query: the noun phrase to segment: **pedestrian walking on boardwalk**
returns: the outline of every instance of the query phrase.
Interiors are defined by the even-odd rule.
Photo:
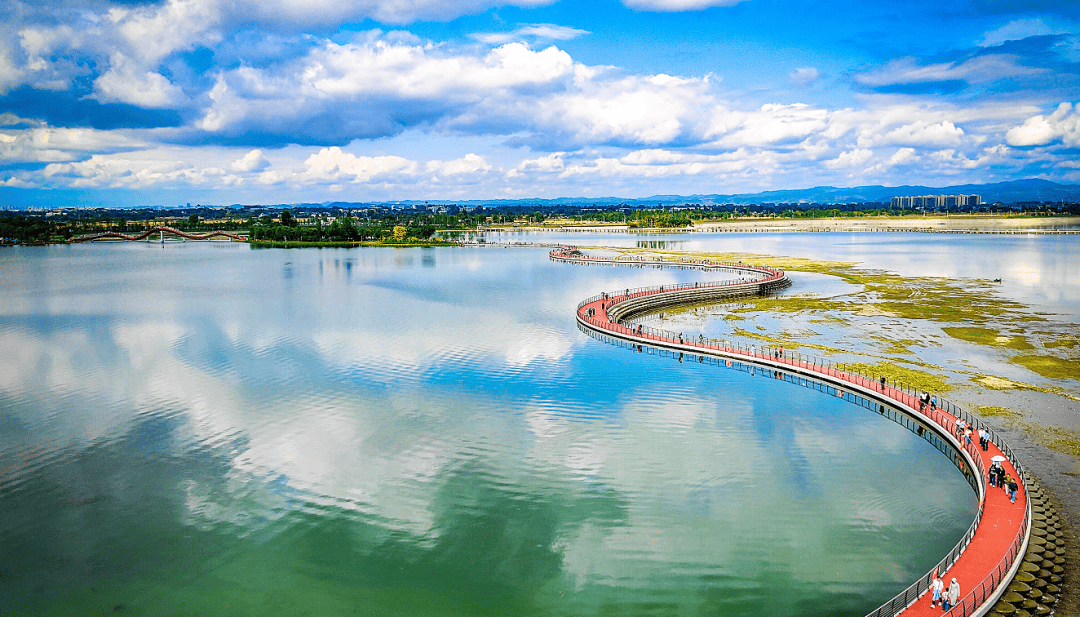
[[[934,577],[931,588],[932,594],[932,600],[931,607],[936,607],[938,603],[942,601],[942,593],[944,586],[939,574],[935,571]]]
[[[957,579],[953,577],[947,592],[949,608],[943,609],[947,611],[951,608],[955,607],[960,597],[960,587]]]
[[[1016,493],[1018,489],[1018,485],[1016,480],[1010,477],[1008,481],[1007,487],[1011,502],[1015,504]]]

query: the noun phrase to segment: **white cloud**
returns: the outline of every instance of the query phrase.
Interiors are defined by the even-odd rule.
[[[1046,23],[1043,18],[1025,18],[1014,20],[994,30],[986,32],[981,40],[975,44],[984,47],[990,47],[1000,45],[1008,41],[1019,40],[1033,36],[1064,34],[1070,33],[1068,29],[1052,26]]]
[[[1057,133],[1054,127],[1041,115],[1036,115],[1026,120],[1022,126],[1011,128],[1006,134],[1006,140],[1009,145],[1022,147],[1027,146],[1047,145],[1057,137]]]
[[[68,178],[68,186],[75,188],[94,188],[101,187],[139,189],[163,184],[174,183],[194,185],[205,184],[211,176],[223,176],[221,170],[187,167],[177,160],[148,157],[144,154],[137,153],[131,156],[121,155],[94,155],[88,160],[72,163],[54,163],[46,166],[44,173],[46,177],[62,176]]]
[[[717,108],[706,137],[718,136],[717,144],[725,147],[752,146],[798,142],[826,130],[830,122],[829,113],[825,110],[811,107],[805,104],[765,104],[758,111],[749,113],[735,112]]]
[[[946,149],[930,153],[928,158],[934,161],[937,171],[946,175],[982,168],[995,163],[1001,163],[1010,151],[1008,147],[1000,144],[982,150],[974,158],[970,158],[965,154],[954,149]]]
[[[73,79],[101,71],[95,82],[95,98],[108,102],[121,102],[155,108],[176,104],[181,92],[159,73],[161,61],[172,53],[202,45],[210,45],[222,39],[215,27],[220,23],[220,2],[216,0],[166,0],[161,3],[130,9],[110,8],[103,15],[84,10],[74,22],[54,25],[31,25],[18,30],[20,44],[26,56],[23,81],[32,83],[38,89],[64,90],[70,87]]]
[[[140,70],[137,64],[128,60],[122,54],[114,53],[111,59],[111,65],[108,71],[98,77],[94,82],[94,98],[102,102],[120,102],[147,108],[166,108],[180,103],[183,97],[181,89],[173,84],[160,73]]]
[[[233,171],[249,173],[252,172],[261,172],[270,166],[270,162],[266,159],[261,149],[253,149],[241,158],[233,162],[230,167]]]
[[[198,42],[207,43],[220,37],[210,29],[221,21],[220,11],[221,3],[215,0],[166,0],[166,2],[137,10],[115,10],[110,16],[129,46],[129,55],[136,56],[151,65],[174,51],[193,47]]]
[[[1017,57],[1010,54],[990,54],[973,57],[962,62],[940,63],[921,65],[913,58],[903,58],[891,61],[882,68],[856,76],[856,82],[871,87],[882,87],[906,84],[921,84],[959,80],[974,84],[986,84],[1014,77],[1028,77],[1044,73],[1048,70],[1020,65]]]
[[[832,169],[843,169],[856,167],[865,163],[873,154],[871,150],[865,149],[855,149],[843,152],[837,158],[823,162],[825,166]]]
[[[1080,36],[1066,37],[1055,45],[1055,48],[1067,62],[1080,63]]]
[[[11,87],[15,86],[21,81],[24,72],[13,62],[7,49],[0,46],[0,96],[5,95]]]
[[[506,175],[510,178],[517,177],[523,174],[531,171],[535,171],[543,173],[561,171],[564,167],[563,157],[567,153],[561,152],[555,152],[544,156],[532,159],[526,159],[520,162],[515,168],[508,171]]]
[[[44,163],[69,161],[84,157],[89,154],[135,148],[145,147],[146,143],[139,139],[134,138],[122,131],[105,131],[90,129],[77,129],[37,127],[32,129],[10,130],[0,134],[0,161],[9,162],[33,162]]]
[[[470,153],[465,156],[458,159],[447,161],[429,161],[426,165],[426,170],[430,173],[443,176],[449,176],[467,174],[474,174],[478,172],[485,172],[491,169],[491,167],[484,158],[473,153]]]
[[[317,153],[310,156],[303,164],[308,168],[304,175],[308,179],[330,182],[346,181],[353,182],[366,182],[378,176],[400,175],[405,174],[410,175],[416,173],[417,162],[396,156],[379,156],[375,157],[357,156],[343,151],[337,146],[329,148],[323,148]]]
[[[1036,115],[1029,118],[1021,125],[1010,129],[1006,132],[1005,140],[1008,144],[1014,146],[1040,146],[1049,144],[1059,139],[1066,145],[1072,147],[1080,146],[1080,106],[1074,108],[1069,102],[1063,102],[1050,116]]]
[[[881,136],[877,143],[886,144],[925,145],[939,146],[959,144],[965,132],[950,121],[944,121],[933,123],[924,120],[920,120],[913,123],[898,127]]]
[[[707,80],[677,78],[665,74],[646,77],[628,77],[612,81],[594,80],[582,81],[575,90],[541,97],[528,102],[508,101],[507,105],[513,112],[542,130],[565,134],[577,142],[592,143],[612,140],[649,144],[666,143],[685,133],[693,134],[697,125],[702,122],[701,112],[708,108],[711,98],[707,93]]]
[[[35,122],[20,117],[14,113],[8,112],[2,112],[0,115],[0,126],[12,126],[20,124],[31,124]]]
[[[70,88],[72,76],[85,73],[85,69],[66,57],[70,50],[79,48],[88,35],[92,43],[105,43],[99,29],[91,28],[87,30],[72,28],[64,23],[50,28],[26,28],[19,31],[19,43],[26,57],[22,72],[24,81],[33,83],[34,87],[39,89],[62,90]],[[99,54],[103,62],[107,54]]]
[[[492,7],[507,6],[531,7],[549,4],[554,0],[357,0],[350,2],[338,2],[334,0],[311,0],[301,3],[285,0],[238,0],[232,10],[231,19],[239,21],[257,21],[267,23],[304,26],[336,24],[361,21],[366,18],[388,24],[408,24],[419,20],[430,21],[449,21],[464,15],[481,13]]]
[[[572,144],[618,142],[658,144],[676,139],[699,140],[705,131],[714,101],[709,78],[685,78],[666,75],[625,76],[575,63],[568,53],[552,46],[536,51],[521,43],[509,43],[477,55],[473,49],[458,50],[380,40],[342,44],[327,41],[293,63],[265,68],[241,67],[221,74],[208,95],[210,102],[196,126],[224,135],[282,135],[295,142],[322,143],[396,134],[403,126],[423,123],[457,133],[518,134],[517,140],[547,145],[558,142]]]
[[[473,34],[472,38],[488,44],[499,45],[524,39],[547,40],[569,40],[584,35],[591,34],[587,31],[565,26],[550,24],[535,24],[520,27],[510,32],[504,33],[481,33]]]
[[[696,11],[714,7],[734,6],[743,0],[623,0],[624,4],[630,8],[647,11],[664,12]]]
[[[36,188],[38,185],[24,180],[16,176],[12,176],[4,180],[0,181],[0,186],[11,188]]]
[[[219,75],[214,86],[207,92],[207,97],[211,100],[211,104],[200,120],[196,122],[196,127],[202,130],[212,132],[220,131],[226,127],[242,120],[246,117],[248,106],[245,101],[231,90],[224,77]],[[238,69],[240,73],[249,69]]]
[[[50,127],[45,133],[5,128],[0,140],[0,161],[52,163],[48,176],[38,168],[13,176],[25,182],[53,182],[55,186],[177,186],[250,187],[252,197],[265,185],[283,191],[349,189],[362,182],[367,193],[446,195],[465,186],[490,196],[516,191],[526,194],[596,188],[586,178],[604,178],[604,192],[654,186],[640,179],[694,179],[710,190],[794,180],[800,184],[809,172],[826,182],[859,168],[924,180],[991,162],[1020,169],[1053,165],[1064,155],[1026,150],[986,154],[998,145],[1034,146],[1076,142],[1076,111],[1050,112],[1020,95],[979,99],[877,93],[857,95],[846,109],[791,101],[748,107],[737,92],[724,92],[716,76],[642,75],[607,66],[585,66],[554,45],[538,48],[536,40],[567,40],[585,31],[551,24],[512,25],[507,33],[474,36],[496,46],[426,41],[411,33],[376,31],[334,36],[251,33],[251,38],[273,49],[248,62],[242,36],[211,49],[218,59],[234,54],[240,60],[195,76],[174,53],[218,40],[241,4],[222,6],[214,0],[163,0],[156,5],[128,5],[62,25],[18,29],[0,56],[0,89],[23,83],[52,88],[79,73],[59,62],[84,49],[83,84],[97,72],[92,98],[156,108],[183,106],[187,127],[88,133],[74,141]],[[955,80],[984,84],[999,78],[1042,74],[1013,57],[988,50],[966,60],[929,64],[907,57],[856,78],[870,86]],[[787,74],[792,84],[810,85],[822,78],[817,68],[806,65]],[[155,147],[161,143],[202,143],[215,140],[244,147]],[[423,150],[415,136],[423,135],[438,148]],[[435,10],[436,3],[420,0],[416,10]],[[288,44],[265,43],[274,36],[292,41]],[[154,39],[136,51],[139,37]],[[15,117],[9,126],[32,125]],[[461,137],[469,146],[447,146]],[[177,32],[164,32],[174,18]]]
[[[478,55],[452,52],[426,45],[378,41],[341,44],[327,41],[296,61],[264,68],[242,67],[222,73],[208,95],[211,102],[196,125],[205,130],[232,135],[255,133],[286,136],[291,141],[332,143],[359,137],[376,137],[398,133],[403,125],[421,122],[435,123],[449,115],[461,113],[490,102],[526,100],[541,93],[562,90],[578,71],[569,55],[553,46],[535,52],[522,43],[510,43]],[[479,122],[503,119],[485,111]]]
[[[381,41],[373,45],[337,44],[328,42],[305,59],[300,86],[314,94],[338,96],[379,93],[403,97],[467,96],[474,92],[486,93],[491,90],[546,83],[569,74],[574,64],[568,54],[552,46],[537,52],[520,43],[510,43],[492,50],[482,58],[466,56],[439,56],[420,46],[393,45]],[[259,84],[272,90],[277,85],[269,74],[263,73],[258,76]],[[289,88],[293,84],[278,82]]]
[[[644,149],[630,152],[619,158],[601,157],[566,165],[559,174],[560,179],[587,176],[598,176],[610,178],[652,178],[690,176],[703,176],[719,179],[754,168],[765,172],[775,165],[774,155],[770,152],[752,152],[744,150],[715,155],[708,155],[673,151],[661,149]]]
[[[808,86],[817,80],[820,75],[818,69],[811,67],[799,67],[789,72],[788,76],[790,80],[797,85],[802,86]]]
[[[898,149],[890,158],[888,162],[888,167],[891,167],[899,165],[907,165],[918,161],[920,158],[915,149],[910,147]]]

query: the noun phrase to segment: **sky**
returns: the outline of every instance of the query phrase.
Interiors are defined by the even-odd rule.
[[[599,0],[307,0],[0,0],[0,207],[71,205],[130,206],[347,201],[440,200],[722,194],[823,186],[982,183],[1033,177],[1080,183],[1080,3],[1075,0]]]

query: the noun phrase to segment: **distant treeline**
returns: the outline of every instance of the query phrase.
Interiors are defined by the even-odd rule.
[[[383,217],[375,220],[367,219],[355,219],[350,216],[339,216],[328,224],[324,224],[324,219],[316,216],[312,223],[301,225],[289,210],[284,210],[278,220],[274,220],[268,215],[264,215],[259,222],[251,225],[249,237],[253,240],[316,242],[352,242],[365,241],[404,242],[430,239],[437,229],[436,225],[428,223],[418,225],[411,221],[405,221],[390,217]]]
[[[5,216],[0,218],[0,243],[14,244],[43,244],[49,242],[56,233],[56,225],[50,221],[38,218],[33,218],[21,216]]]
[[[637,228],[685,228],[697,222],[720,221],[747,217],[766,218],[815,219],[878,216],[903,216],[946,213],[894,208],[888,203],[867,202],[844,204],[786,204],[716,205],[686,204],[681,206],[593,205],[462,207],[453,204],[400,207],[374,206],[352,209],[333,207],[303,207],[296,210],[246,206],[240,209],[203,207],[164,211],[153,209],[85,209],[25,213],[0,210],[0,243],[41,243],[66,240],[78,235],[108,231],[136,234],[160,223],[188,232],[223,230],[250,234],[253,240],[313,242],[407,242],[431,240],[436,230],[473,230],[487,226],[553,223],[552,219],[583,223],[615,223]],[[997,211],[1002,214],[1022,214],[1031,216],[1080,215],[1080,204],[1030,202]],[[947,213],[991,213],[991,205],[948,209]]]

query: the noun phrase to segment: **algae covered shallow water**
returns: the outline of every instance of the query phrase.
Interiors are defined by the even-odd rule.
[[[819,233],[790,232],[748,233],[675,233],[546,232],[509,231],[483,234],[488,241],[503,242],[511,241],[597,245],[678,251],[730,252],[852,262],[908,277],[943,277],[951,279],[1002,279],[998,289],[1002,297],[1074,320],[1080,318],[1080,243],[1075,235],[1033,234],[1024,235],[948,234],[905,232],[841,232]]]
[[[685,271],[576,267],[549,262],[544,249],[449,248],[423,249],[250,250],[246,245],[175,243],[57,246],[0,250],[0,575],[2,614],[399,615],[569,615],[724,614],[864,615],[926,571],[955,544],[975,515],[974,495],[957,470],[924,440],[871,412],[806,388],[746,373],[630,352],[584,336],[573,324],[573,309],[580,300],[602,290],[716,277]]]

